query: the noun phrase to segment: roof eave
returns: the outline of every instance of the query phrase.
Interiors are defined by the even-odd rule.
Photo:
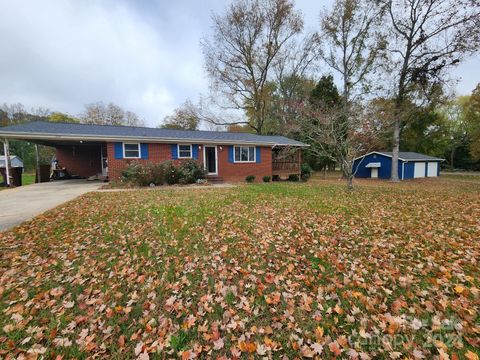
[[[192,139],[184,138],[151,137],[127,136],[112,136],[96,135],[56,134],[42,133],[20,132],[4,132],[0,131],[0,137],[12,139],[27,140],[60,140],[105,141],[133,141],[140,142],[163,143],[170,143],[187,142],[207,144],[244,144],[262,146],[283,146],[306,147],[306,144],[280,144],[273,142],[267,142],[236,140],[213,139],[191,138]]]

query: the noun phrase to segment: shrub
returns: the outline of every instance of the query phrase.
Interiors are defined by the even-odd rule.
[[[313,172],[313,170],[309,164],[307,163],[303,163],[301,166],[301,179],[304,181],[308,181],[308,180],[311,176]]]
[[[159,185],[163,185],[165,181],[164,174],[164,166],[162,163],[158,164],[154,164],[152,163],[147,165],[150,173],[150,182],[149,184]]]
[[[275,181],[280,181],[280,176],[278,175],[273,175],[272,180],[272,181],[277,182]]]
[[[298,174],[291,174],[288,176],[288,180],[291,181],[297,182],[299,181],[299,177]]]
[[[154,164],[152,163],[142,164],[135,162],[128,165],[122,172],[122,181],[140,186],[147,186],[151,184],[157,185],[161,185],[164,183],[163,168],[163,164]]]
[[[248,177],[247,175],[245,179],[247,181],[245,182],[252,183],[255,181],[255,176],[253,175],[248,175]]]
[[[167,161],[163,163],[164,171],[164,178],[166,183],[170,185],[176,184],[179,182],[180,176],[180,172],[173,162],[174,161]]]
[[[136,163],[130,163],[126,168],[122,170],[121,177],[122,181],[125,182],[133,182],[135,181],[138,170],[139,169],[137,169],[140,164]]]
[[[269,176],[263,176],[263,182],[267,183],[270,182],[271,177]]]
[[[179,182],[183,184],[190,184],[195,183],[197,180],[206,178],[206,171],[201,165],[201,164],[194,160],[187,160],[183,161],[179,167]]]

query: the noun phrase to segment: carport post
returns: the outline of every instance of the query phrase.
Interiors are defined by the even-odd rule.
[[[8,139],[4,139],[3,143],[4,145],[5,164],[6,170],[6,177],[7,187],[10,187],[11,185],[10,172],[10,161],[9,148]]]
[[[36,176],[35,181],[37,182],[41,182],[40,175],[39,157],[38,145],[36,143],[35,145],[36,163]]]

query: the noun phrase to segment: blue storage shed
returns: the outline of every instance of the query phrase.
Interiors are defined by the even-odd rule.
[[[439,176],[440,168],[440,163],[443,159],[413,152],[399,152],[398,169],[398,175],[401,180],[408,179],[428,177],[435,177]],[[353,172],[357,178],[372,178],[389,179],[391,176],[392,156],[392,152],[374,151],[354,159]]]

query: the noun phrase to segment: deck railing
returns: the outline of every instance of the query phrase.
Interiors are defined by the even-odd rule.
[[[279,161],[274,160],[272,163],[272,168],[273,172],[291,172],[292,174],[297,173],[300,171],[300,165],[298,161]]]

